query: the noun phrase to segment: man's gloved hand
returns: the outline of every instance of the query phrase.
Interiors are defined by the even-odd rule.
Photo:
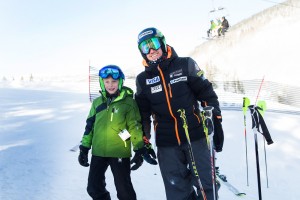
[[[135,151],[135,154],[133,158],[131,159],[130,164],[134,164],[131,168],[131,170],[137,170],[143,163],[143,156],[146,150],[145,146],[144,148],[143,146],[142,148]]]
[[[149,141],[145,135],[143,138],[144,142],[144,146],[142,148],[135,151],[135,154],[133,158],[130,163],[133,164],[135,163],[136,164],[131,167],[131,170],[135,170],[139,168],[143,163],[143,159],[144,160],[148,163],[153,165],[157,165],[157,161],[155,159],[157,158],[155,152],[152,147],[152,145]]]
[[[90,148],[85,147],[81,145],[79,146],[80,152],[80,153],[78,157],[78,160],[80,164],[81,165],[85,167],[88,167],[89,166],[88,159],[88,153],[90,149]]]
[[[223,147],[224,139],[224,134],[222,126],[222,116],[220,115],[214,115],[214,134],[213,139],[216,152],[221,152]]]
[[[143,138],[144,142],[144,146],[146,150],[144,156],[144,160],[150,164],[155,165],[157,165],[157,161],[155,160],[157,157],[154,150],[153,151],[152,145],[149,140],[145,135]]]
[[[155,159],[157,158],[155,152],[152,147],[152,145],[149,141],[149,143],[144,145],[145,149],[146,149],[145,153],[143,157],[144,157],[144,160],[150,164],[155,165],[157,165],[157,161]]]

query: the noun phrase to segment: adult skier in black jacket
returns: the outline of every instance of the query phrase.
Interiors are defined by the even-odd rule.
[[[163,34],[157,28],[146,28],[138,36],[138,46],[142,56],[145,70],[137,76],[136,83],[137,88],[135,98],[141,114],[144,134],[150,139],[151,125],[151,116],[153,117],[156,140],[156,144],[158,148],[158,160],[165,187],[167,200],[201,199],[201,193],[197,196],[194,191],[193,186],[198,187],[192,167],[188,143],[178,109],[184,109],[188,124],[188,131],[196,166],[204,189],[207,200],[213,200],[213,194],[212,173],[210,155],[200,115],[199,101],[202,105],[213,106],[215,132],[214,136],[215,150],[218,152],[222,151],[223,141],[223,132],[221,123],[222,119],[217,96],[213,89],[212,85],[204,76],[203,72],[192,58],[188,57],[179,57],[171,46],[167,45]]]
[[[224,37],[226,31],[227,31],[229,27],[229,23],[227,19],[226,20],[225,16],[222,17],[222,22],[220,27],[218,30],[219,36],[221,36],[221,33]]]

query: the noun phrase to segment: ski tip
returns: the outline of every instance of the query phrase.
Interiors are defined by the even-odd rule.
[[[235,194],[238,196],[246,196],[246,193],[237,193],[239,194]]]

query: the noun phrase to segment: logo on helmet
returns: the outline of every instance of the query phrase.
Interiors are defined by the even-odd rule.
[[[153,34],[153,30],[149,30],[140,34],[138,39],[140,39],[145,36],[148,35]]]

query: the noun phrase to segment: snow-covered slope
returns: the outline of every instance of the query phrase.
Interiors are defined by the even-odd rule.
[[[0,119],[0,200],[40,200],[44,199],[53,200],[86,200],[90,199],[86,191],[88,172],[89,168],[85,168],[79,165],[77,160],[78,152],[74,153],[68,150],[80,142],[85,126],[85,121],[89,111],[90,105],[87,94],[52,90],[39,90],[39,84],[35,90],[31,84],[31,89],[21,88],[0,88],[0,108],[1,112]],[[260,133],[258,137],[261,170],[261,185],[264,199],[281,199],[298,200],[300,196],[298,190],[300,152],[298,146],[300,140],[298,132],[299,128],[299,115],[291,115],[265,112],[265,120],[275,143],[267,147],[268,181],[269,189],[267,185],[263,148],[263,139]],[[249,170],[249,186],[246,185],[246,169],[243,115],[242,111],[233,111],[223,110],[223,125],[225,136],[225,141],[223,151],[217,154],[217,163],[222,173],[226,174],[231,183],[248,195],[242,199],[249,200],[258,199],[254,144],[253,133],[251,127],[250,113],[247,113],[247,127]],[[160,172],[159,167],[144,163],[140,169],[132,172],[133,184],[137,194],[138,200],[166,200],[163,183]],[[109,168],[107,172],[107,189],[111,192],[112,200],[117,199],[112,175]],[[236,197],[223,185],[219,192],[220,200],[228,200],[241,199]],[[133,87],[134,81],[130,81],[128,86]],[[154,148],[156,142],[152,141]]]

